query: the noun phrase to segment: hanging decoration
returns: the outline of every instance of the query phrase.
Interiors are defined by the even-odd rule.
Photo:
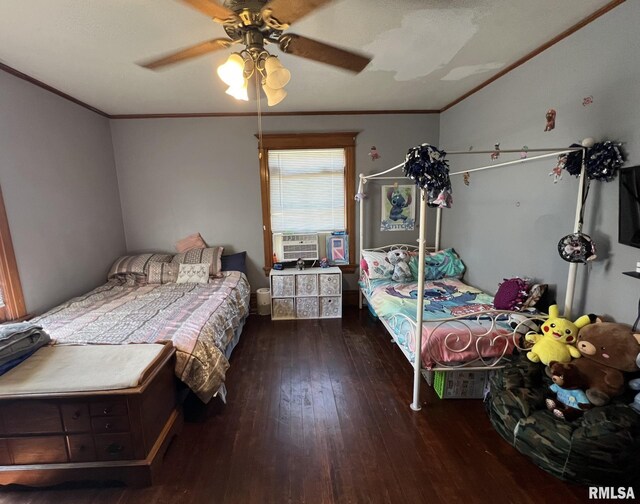
[[[584,97],[582,101],[582,106],[584,107],[588,106],[592,104],[594,100],[592,95],[589,96],[585,97]]]
[[[522,159],[526,159],[528,156],[528,151],[529,149],[527,145],[524,145],[521,150],[520,154],[520,158]]]
[[[558,244],[558,251],[562,259],[568,262],[579,263],[585,264],[596,259],[596,247],[591,237],[581,232],[577,232],[568,235],[562,238]]]
[[[408,150],[403,168],[405,176],[414,180],[417,186],[427,191],[427,204],[433,207],[450,208],[452,204],[451,187],[449,173],[448,160],[445,159],[447,153],[439,150],[435,147],[426,143]]]
[[[558,161],[556,166],[552,170],[548,175],[554,177],[553,183],[555,184],[562,179],[562,170],[564,169],[566,161],[566,155],[558,156]]]
[[[494,146],[494,150],[491,154],[491,160],[497,160],[500,156],[500,143],[496,143]]]
[[[375,146],[372,146],[370,152],[369,151],[369,156],[371,159],[371,161],[374,161],[381,158],[381,156],[377,150]]]
[[[469,172],[465,172],[463,175],[463,180],[465,185],[468,186],[470,185],[470,174]]]
[[[546,118],[546,125],[544,130],[545,132],[553,130],[555,127],[556,113],[557,115],[556,110],[555,110],[551,108],[549,109],[548,109],[545,116]]]
[[[592,180],[596,180],[608,182],[614,179],[618,171],[623,165],[625,161],[621,143],[612,141],[596,142],[591,146],[587,145],[573,144],[570,147],[586,147],[585,158],[585,168],[587,177]],[[576,176],[580,175],[582,164],[582,150],[578,150],[570,153],[563,156],[565,159],[563,168],[571,175]]]

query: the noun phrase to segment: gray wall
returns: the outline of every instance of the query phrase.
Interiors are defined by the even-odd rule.
[[[117,182],[108,120],[40,88],[0,71],[0,180],[28,312],[37,313],[103,283],[111,261],[125,250],[125,245]]]
[[[249,277],[253,289],[267,285],[268,281],[263,272],[263,248],[259,165],[257,155],[257,118],[181,118],[172,119],[112,120],[111,125],[128,251],[159,250],[172,250],[176,240],[192,232],[200,232],[209,244],[224,245],[229,252],[248,251]],[[435,142],[438,137],[438,115],[396,115],[263,117],[264,133],[357,131],[356,171],[367,173],[378,171],[402,162],[408,148],[422,142]],[[415,240],[417,233],[381,232],[375,230],[379,223],[379,189],[376,185],[366,224],[371,232],[366,246]],[[368,155],[373,144],[383,157],[373,163]],[[356,289],[355,277],[347,274],[345,288]]]
[[[627,166],[640,165],[640,62],[638,55],[640,44],[637,27],[640,22],[640,2],[627,2],[441,115],[440,145],[448,150],[491,148],[496,141],[504,147],[563,147],[587,137],[622,140],[630,157]],[[527,275],[557,285],[558,301],[564,300],[568,263],[561,260],[556,250],[558,239],[572,231],[576,204],[577,180],[567,174],[555,186],[548,174],[555,164],[553,159],[472,174],[470,187],[465,187],[459,177],[454,181],[454,208],[445,212],[443,241],[458,250],[469,267],[467,279],[473,284],[494,293],[500,280],[514,275]],[[621,274],[632,269],[640,258],[640,250],[617,244],[618,204],[618,180],[610,183],[593,183],[588,201],[585,230],[598,244],[598,260],[588,267],[580,266],[574,314],[585,311],[607,314],[629,324],[635,319],[640,287],[640,281]],[[451,156],[452,171],[489,163],[489,156]],[[556,130],[544,133],[545,111],[549,108],[557,109]],[[593,105],[583,107],[582,98],[593,95]]]

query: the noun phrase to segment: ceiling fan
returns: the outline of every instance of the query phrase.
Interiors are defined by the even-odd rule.
[[[275,56],[271,55],[264,47],[269,44],[276,44],[282,52],[331,65],[356,73],[361,72],[371,60],[368,56],[347,50],[305,37],[285,32],[290,25],[332,0],[225,0],[224,5],[211,0],[180,0],[223,25],[229,38],[217,38],[189,47],[141,64],[144,68],[157,69],[216,51],[226,49],[238,44],[245,47],[232,54],[226,62],[218,68],[218,75],[230,87],[226,92],[237,99],[248,100],[247,87],[249,79],[254,76],[259,79],[270,106],[279,103],[287,95],[283,88],[289,82],[290,73]]]

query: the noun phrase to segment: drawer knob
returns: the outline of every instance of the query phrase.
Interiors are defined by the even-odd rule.
[[[112,428],[112,424],[108,422],[105,425],[105,429],[108,430],[110,430]]]
[[[124,446],[116,443],[111,443],[113,444],[108,445],[106,451],[110,454],[115,455],[120,453],[124,450]]]
[[[79,419],[81,415],[81,412],[79,411],[75,411],[72,416],[72,419],[75,420]]]
[[[111,413],[111,409],[110,407],[106,407],[105,409],[104,407],[103,414],[107,415]]]

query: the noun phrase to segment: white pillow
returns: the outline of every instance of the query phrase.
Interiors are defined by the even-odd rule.
[[[209,275],[210,263],[205,263],[187,264],[183,263],[179,265],[178,277],[177,275],[176,283],[199,283],[206,284],[209,280]]]
[[[368,275],[370,279],[388,278],[387,279],[392,277],[394,266],[389,263],[386,259],[388,253],[380,251],[362,250],[362,258],[367,262]]]

